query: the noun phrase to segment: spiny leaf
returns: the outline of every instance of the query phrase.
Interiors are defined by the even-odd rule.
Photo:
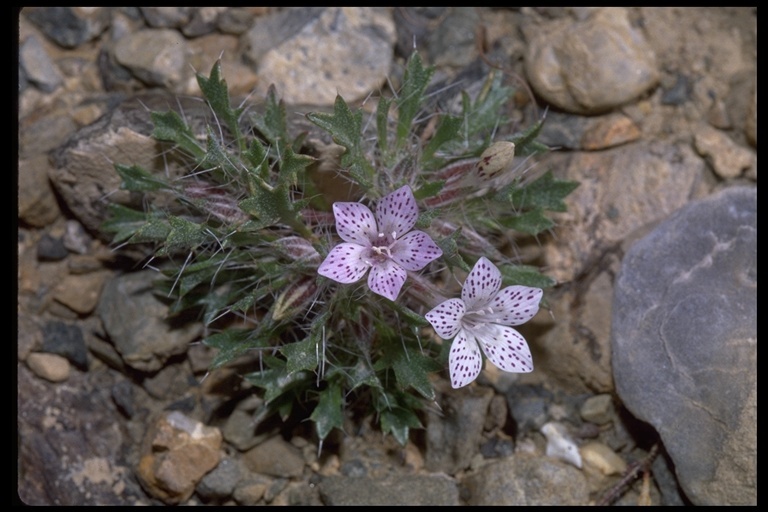
[[[158,253],[162,255],[169,255],[174,253],[183,249],[193,249],[207,240],[209,235],[205,232],[205,228],[200,225],[176,216],[170,216],[168,219],[171,229],[166,239],[164,247]]]
[[[423,168],[428,170],[438,168],[444,163],[444,159],[435,157],[435,153],[447,143],[455,139],[463,122],[462,118],[454,116],[446,115],[442,117],[434,134],[423,150],[421,160],[421,164]]]
[[[169,111],[164,113],[156,112],[151,112],[151,118],[154,125],[153,136],[157,140],[174,142],[182,149],[191,155],[195,158],[201,158],[205,155],[205,151],[198,142],[191,130],[177,113],[173,111]]]
[[[555,224],[554,221],[547,217],[542,208],[538,207],[533,209],[511,217],[500,219],[498,221],[502,226],[528,234],[535,235],[552,228]]]
[[[245,151],[245,142],[241,134],[239,127],[239,118],[243,111],[243,108],[232,109],[230,103],[226,81],[221,78],[221,63],[217,60],[211,70],[210,77],[208,78],[201,74],[197,74],[197,81],[202,92],[212,109],[219,119],[223,120],[225,124],[236,140],[241,151]]]
[[[426,357],[420,353],[415,351],[407,353],[402,348],[396,352],[392,365],[398,382],[403,389],[412,388],[429,400],[434,400],[435,396],[428,374],[442,369],[432,358]]]
[[[424,68],[419,52],[413,52],[407,63],[402,86],[396,101],[398,109],[397,140],[397,148],[402,147],[410,136],[413,122],[421,107],[424,92],[434,72],[434,67]]]
[[[570,193],[578,187],[579,183],[574,181],[556,180],[550,171],[548,171],[535,181],[524,187],[509,187],[500,192],[500,195],[505,195],[512,204],[515,209],[520,209],[539,208],[547,210],[561,212],[566,211],[567,207],[563,200]]]
[[[331,382],[327,388],[320,392],[319,402],[312,413],[310,419],[315,422],[317,433],[320,439],[325,439],[335,427],[341,429],[343,426],[343,403],[341,386],[336,382]]]
[[[409,430],[412,428],[422,428],[422,425],[418,417],[412,410],[400,407],[392,407],[394,408],[384,410],[380,412],[381,429],[384,434],[388,433],[392,434],[401,446],[405,446],[409,438]]]
[[[136,166],[127,166],[116,163],[114,166],[117,172],[123,180],[122,188],[131,191],[153,191],[170,188],[168,184],[152,175],[140,167]]]
[[[557,284],[556,280],[548,276],[541,274],[536,267],[525,265],[500,265],[499,268],[502,274],[505,284],[512,285],[520,285],[544,289],[549,288]]]
[[[287,128],[285,105],[282,100],[278,100],[276,90],[274,85],[270,85],[268,89],[266,102],[264,108],[264,113],[253,117],[253,121],[255,126],[264,137],[273,147],[282,146],[286,146],[290,140]]]
[[[108,205],[109,215],[108,219],[101,226],[102,230],[109,233],[114,233],[113,239],[113,243],[120,243],[130,238],[140,229],[144,226],[148,219],[148,215],[144,212],[135,210],[116,203],[111,203]]]

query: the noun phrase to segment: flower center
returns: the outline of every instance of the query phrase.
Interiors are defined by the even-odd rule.
[[[391,250],[397,241],[396,238],[396,232],[393,231],[390,235],[380,232],[375,240],[372,241],[371,249],[369,256],[373,262],[380,263],[391,258]]]
[[[463,317],[461,321],[467,327],[471,329],[480,325],[488,323],[487,315],[490,315],[494,312],[492,306],[486,306],[486,307],[471,311],[467,312]]]

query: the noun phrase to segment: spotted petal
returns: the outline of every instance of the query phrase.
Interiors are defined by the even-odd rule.
[[[466,305],[468,311],[472,311],[484,308],[497,293],[501,285],[501,274],[497,267],[485,257],[481,257],[468,275],[462,289],[461,296]]]
[[[516,330],[511,327],[494,324],[484,324],[471,330],[471,334],[475,335],[486,356],[492,363],[503,371],[515,373],[527,373],[533,370],[532,356],[526,340]]]
[[[421,231],[412,231],[397,241],[391,251],[392,259],[398,264],[407,270],[414,271],[421,270],[429,263],[442,255],[442,251],[435,243],[428,234]]]
[[[372,266],[368,281],[369,288],[374,292],[387,298],[394,301],[398,295],[406,279],[407,275],[406,270],[401,267],[390,259],[387,259]]]
[[[396,239],[409,231],[415,226],[418,216],[418,207],[410,187],[406,185],[387,195],[378,202],[376,209],[376,218],[378,222],[379,229],[384,233],[391,236],[394,231]]]
[[[357,281],[362,278],[370,267],[362,258],[364,252],[367,248],[358,244],[348,243],[340,243],[332,249],[318,269],[319,274],[341,283],[352,283]]]
[[[449,368],[451,384],[454,389],[462,387],[474,381],[480,373],[482,365],[482,359],[478,345],[473,336],[463,329],[458,332],[458,333],[451,346],[449,357]]]
[[[371,240],[375,239],[378,233],[377,224],[373,215],[369,208],[361,203],[349,202],[337,202],[332,205],[336,222],[336,228],[339,235],[344,241],[366,246],[371,246]]]
[[[530,320],[535,316],[539,309],[539,304],[543,294],[542,289],[516,285],[503,288],[490,303],[493,313],[486,316],[488,321],[509,326],[513,326],[522,324]]]
[[[457,335],[457,333],[461,327],[461,321],[465,312],[465,306],[463,301],[457,298],[453,298],[445,301],[438,305],[425,315],[426,320],[431,324],[439,336],[444,339],[450,339]]]

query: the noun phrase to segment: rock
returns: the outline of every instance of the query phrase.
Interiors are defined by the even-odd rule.
[[[559,422],[549,422],[541,427],[540,431],[547,438],[546,453],[547,456],[570,464],[578,468],[582,468],[582,461],[580,452],[578,447],[573,440],[565,425]]]
[[[609,394],[602,394],[589,397],[584,403],[580,411],[581,418],[585,421],[601,425],[609,423],[612,419],[615,412],[613,406],[613,397]]]
[[[195,122],[207,109],[201,102],[187,100],[162,94],[148,94],[134,97],[121,103],[96,122],[80,130],[53,154],[54,168],[50,174],[51,180],[67,206],[88,231],[100,235],[104,240],[112,237],[101,230],[102,223],[108,218],[108,204],[112,202],[142,209],[141,199],[120,188],[122,181],[114,168],[114,163],[138,166],[150,172],[167,173],[172,180],[185,170],[163,161],[161,145],[150,136],[153,128],[148,110],[164,112],[172,108],[181,108],[189,121],[196,130]],[[171,205],[158,203],[158,207],[167,207]]]
[[[440,401],[441,413],[428,412],[427,417],[425,468],[433,472],[443,472],[447,474],[454,474],[458,471],[468,468],[480,445],[485,417],[494,391],[488,388],[475,387],[457,390],[445,395]]]
[[[182,27],[182,32],[186,37],[193,38],[211,33],[215,28],[217,19],[220,14],[228,10],[228,7],[212,7],[200,7],[194,10],[190,21]]]
[[[460,506],[458,489],[454,480],[446,475],[439,474],[431,475],[407,474],[405,475],[389,475],[383,478],[333,476],[324,478],[319,485],[320,496],[324,504],[328,506],[398,506],[402,505],[413,506]]]
[[[18,496],[27,505],[50,505],[60,506],[150,504],[124,463],[130,442],[124,423],[109,397],[113,377],[105,371],[74,372],[70,375],[66,385],[54,384],[33,377],[26,367],[20,365],[18,373]]]
[[[161,86],[173,90],[184,81],[185,76],[188,72],[186,54],[186,41],[177,31],[169,29],[145,29],[128,35],[116,42],[114,50],[114,55],[117,62],[129,69],[138,79],[150,86]]]
[[[20,309],[17,314],[17,328],[18,332],[17,341],[17,360],[24,361],[31,352],[41,349],[43,340],[43,333],[35,318],[31,314],[23,313]]]
[[[659,78],[655,54],[640,31],[630,24],[626,8],[605,8],[597,10],[585,20],[574,22],[568,19],[553,20],[540,32],[534,34],[529,44],[525,61],[526,73],[534,90],[546,100],[568,112],[590,114],[602,112],[631,101],[656,85]]]
[[[150,270],[117,276],[108,281],[104,288],[97,310],[108,336],[126,364],[138,370],[146,372],[155,372],[164,366],[165,362],[171,357],[185,352],[190,342],[200,334],[201,326],[197,323],[189,323],[176,329],[167,322],[169,307],[153,295],[153,281],[158,275]]]
[[[66,231],[62,240],[66,248],[70,251],[76,254],[84,255],[89,252],[90,246],[91,238],[80,223],[71,219],[66,221]]]
[[[137,470],[137,475],[144,488],[153,496],[168,504],[178,504],[188,499],[192,494],[196,485],[204,475],[216,467],[220,460],[222,439],[220,431],[216,428],[207,426],[178,412],[173,411],[160,416],[148,431],[142,444],[142,455]]]
[[[68,275],[54,288],[53,297],[55,300],[81,315],[86,315],[90,313],[94,310],[98,303],[104,283],[109,275],[107,272],[95,272],[81,275]]]
[[[589,492],[586,479],[580,470],[563,462],[538,455],[519,454],[485,465],[465,477],[460,484],[468,490],[467,503],[472,506],[535,505],[555,506],[559,505],[572,506],[586,505],[589,501]]]
[[[748,141],[752,146],[757,147],[757,85],[755,81],[751,92],[747,115],[745,121],[744,131]]]
[[[70,372],[70,366],[69,361],[65,358],[56,354],[33,352],[27,357],[26,362],[29,367],[37,376],[45,379],[51,382],[61,382],[68,379]]]
[[[549,269],[547,273],[561,283],[570,281],[596,266],[607,250],[622,242],[631,233],[652,222],[658,221],[685,204],[692,198],[700,197],[704,192],[702,188],[705,175],[705,163],[686,145],[674,145],[662,142],[640,142],[605,151],[585,153],[552,153],[540,163],[558,170],[557,178],[581,182],[580,186],[565,199],[569,210],[566,214],[554,213],[553,217],[557,224],[556,232],[570,234],[544,246],[545,256]]]
[[[178,28],[184,26],[190,19],[193,13],[194,8],[190,7],[151,7],[145,6],[139,8],[148,25],[155,28]]]
[[[48,173],[51,166],[47,155],[40,154],[31,158],[19,161],[18,176],[18,214],[20,220],[34,227],[43,227],[54,222],[59,215],[59,208],[48,178]]]
[[[270,479],[260,475],[250,475],[238,482],[233,491],[232,496],[238,504],[245,506],[251,506],[259,504],[259,501],[263,498],[269,487]]]
[[[20,64],[24,69],[26,79],[33,83],[43,91],[49,93],[53,91],[62,84],[63,79],[61,74],[41,43],[35,36],[29,36],[21,45],[19,49],[19,58]]]
[[[59,147],[76,131],[78,127],[72,116],[69,108],[63,108],[59,105],[53,104],[33,109],[31,113],[21,118],[19,122],[19,157],[24,160],[46,153]]]
[[[216,467],[202,478],[196,488],[196,493],[206,500],[227,498],[232,495],[234,490],[242,480],[248,479],[252,479],[244,465],[239,458],[226,456],[222,459]],[[266,483],[264,487],[266,490]]]
[[[757,440],[756,382],[757,264],[756,188],[733,187],[685,206],[631,247],[625,258],[616,281],[612,330],[613,368],[618,394],[631,412],[657,429],[668,452],[673,460],[680,483],[689,499],[696,504],[757,504],[756,466]]]
[[[88,369],[88,356],[82,330],[78,324],[68,324],[58,321],[51,321],[46,323],[43,329],[43,338],[42,349],[47,352],[59,355],[66,358],[79,369],[85,371]]]
[[[692,85],[688,77],[682,74],[678,74],[675,81],[675,84],[663,91],[661,98],[661,105],[680,105],[686,102],[690,99],[692,92]]]
[[[637,124],[628,117],[619,113],[613,113],[602,116],[585,117],[549,111],[538,141],[556,149],[587,150],[591,151],[605,149],[634,141],[640,138],[641,134]]]
[[[51,39],[64,48],[75,48],[93,39],[104,31],[109,24],[111,7],[29,7],[24,9],[23,14]]]
[[[269,439],[247,451],[243,456],[244,463],[250,470],[257,473],[279,477],[298,477],[303,473],[304,465],[304,460],[299,450],[278,436]]]
[[[579,447],[580,454],[585,466],[593,468],[597,470],[602,474],[607,476],[614,475],[623,475],[627,469],[627,463],[612,450],[611,448],[604,444],[596,441],[590,441]]]
[[[471,7],[456,7],[448,8],[441,20],[434,29],[428,32],[427,46],[431,64],[440,67],[449,66],[459,68],[467,66],[478,58],[476,39],[476,28],[481,22],[476,9]]]
[[[37,259],[42,262],[61,261],[67,257],[69,253],[63,243],[62,239],[54,237],[45,232],[38,242],[37,247]]]
[[[741,176],[744,171],[751,168],[756,168],[756,156],[754,152],[735,143],[727,134],[708,125],[701,125],[695,134],[694,141],[697,151],[708,160],[717,175],[724,179],[732,179]]]
[[[392,63],[395,32],[390,10],[385,8],[365,7],[330,7],[321,9],[291,9],[257,19],[252,28],[243,37],[247,46],[246,55],[250,61],[258,63],[256,70],[261,78],[259,85],[261,95],[265,94],[268,86],[274,84],[279,94],[287,104],[333,105],[337,94],[350,103],[362,98],[379,87],[386,79]],[[269,49],[262,54],[264,46]]]
[[[247,31],[252,25],[254,18],[265,14],[269,7],[229,7],[219,14],[216,24],[219,31],[226,34],[240,35]]]
[[[548,421],[548,414],[547,409],[548,405],[554,401],[554,397],[553,393],[542,386],[534,385],[518,385],[510,388],[507,392],[506,397],[508,404],[510,414],[516,423],[516,431],[521,435],[533,431],[537,431]]]

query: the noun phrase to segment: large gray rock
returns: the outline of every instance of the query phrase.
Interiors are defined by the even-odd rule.
[[[756,317],[757,313],[756,210],[757,196],[755,188],[737,187],[691,203],[670,217],[632,247],[625,257],[615,287],[612,334],[613,368],[617,392],[632,413],[655,427],[674,462],[680,485],[694,504],[740,505],[756,504],[756,435],[757,421],[756,398]]]

